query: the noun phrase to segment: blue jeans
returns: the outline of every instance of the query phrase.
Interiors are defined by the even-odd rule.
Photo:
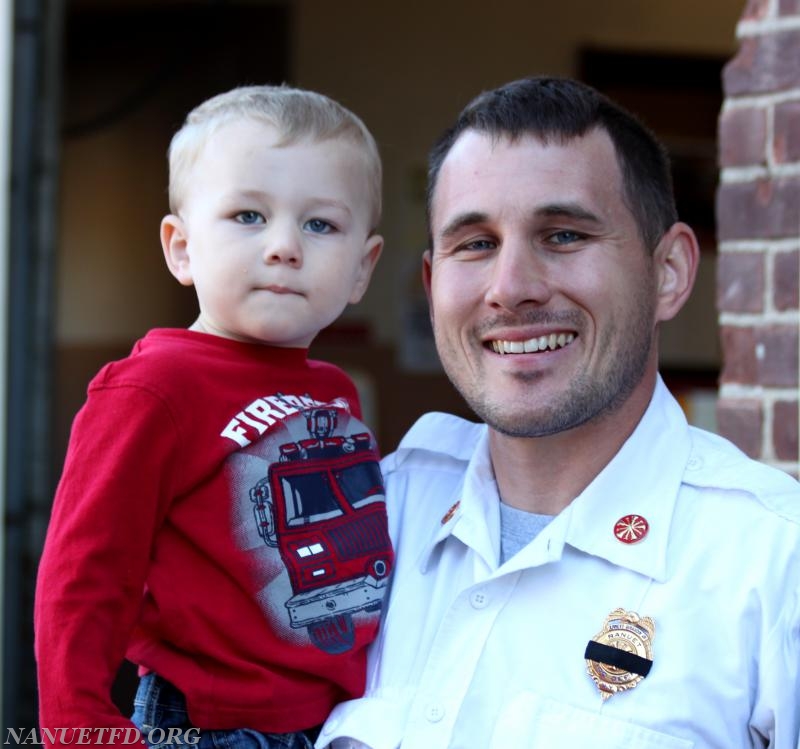
[[[134,712],[131,720],[141,731],[149,746],[159,749],[313,749],[312,731],[308,736],[304,733],[269,734],[250,729],[208,730],[199,730],[190,723],[184,695],[170,683],[153,672],[141,678],[134,702]]]

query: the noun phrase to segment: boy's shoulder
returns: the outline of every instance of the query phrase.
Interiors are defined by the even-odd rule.
[[[191,371],[192,347],[183,335],[184,331],[177,329],[154,329],[135,342],[129,354],[123,358],[109,362],[101,368],[90,384],[90,388],[128,384],[162,383],[180,375],[184,381]]]

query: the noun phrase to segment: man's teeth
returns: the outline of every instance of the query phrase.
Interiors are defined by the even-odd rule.
[[[553,333],[548,336],[542,336],[523,341],[491,340],[491,347],[496,353],[505,354],[528,353],[562,348],[570,343],[574,340],[575,335],[571,333],[565,333],[557,334]]]

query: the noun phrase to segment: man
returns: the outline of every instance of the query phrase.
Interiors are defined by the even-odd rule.
[[[800,486],[789,476],[748,459],[726,440],[690,427],[657,373],[657,326],[676,315],[691,291],[699,257],[693,230],[677,220],[666,158],[661,147],[636,120],[593,90],[571,80],[535,78],[509,84],[475,99],[432,151],[429,190],[430,249],[424,257],[424,277],[439,354],[450,378],[485,426],[437,413],[423,416],[384,465],[398,563],[382,632],[373,648],[367,695],[335,709],[317,746],[420,749],[687,748],[798,747],[800,630]]]

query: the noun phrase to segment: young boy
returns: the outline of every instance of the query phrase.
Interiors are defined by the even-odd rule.
[[[161,221],[161,239],[168,268],[181,284],[195,286],[200,313],[190,330],[156,329],[137,342],[129,358],[107,365],[90,383],[87,401],[75,421],[38,574],[35,619],[42,729],[106,729],[99,743],[168,742],[212,746],[306,747],[334,704],[364,691],[365,648],[374,637],[392,558],[375,442],[362,422],[355,386],[337,367],[307,359],[307,348],[318,332],[363,295],[383,244],[375,232],[380,212],[381,166],[375,142],[359,118],[324,96],[288,87],[241,87],[207,101],[191,112],[170,145],[170,214]],[[138,665],[141,678],[132,724],[113,707],[109,689],[124,656]]]

